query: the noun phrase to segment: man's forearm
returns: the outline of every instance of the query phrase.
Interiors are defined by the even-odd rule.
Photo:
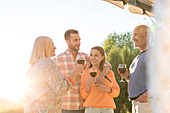
[[[110,67],[108,66],[104,66],[102,71],[99,75],[96,80],[96,83],[101,84],[102,84],[105,78],[105,75],[110,71]]]
[[[98,75],[103,77],[111,70],[109,66],[104,66],[102,72]]]
[[[144,102],[148,102],[149,100],[149,92],[147,91],[145,92],[136,99],[135,101],[138,101],[143,103]]]
[[[130,75],[129,74],[124,78],[128,83],[129,81]]]

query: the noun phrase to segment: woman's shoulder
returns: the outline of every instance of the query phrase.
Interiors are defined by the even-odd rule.
[[[52,59],[48,58],[41,58],[37,63],[37,65],[44,66],[56,66],[56,64]]]
[[[53,62],[55,63],[52,59],[48,58],[42,58],[37,62],[40,63],[50,63],[48,62],[52,63],[50,62],[54,63]]]
[[[52,59],[48,58],[42,58],[37,62],[48,61],[54,61]]]
[[[110,70],[107,75],[114,75],[114,72],[111,70]]]

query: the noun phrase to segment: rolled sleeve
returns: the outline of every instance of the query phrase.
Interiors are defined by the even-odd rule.
[[[111,77],[112,85],[111,89],[113,90],[109,93],[110,96],[114,98],[117,97],[118,97],[118,96],[120,92],[120,88],[117,82],[113,71],[112,72],[111,70],[109,74],[113,75],[109,77]]]
[[[82,98],[87,99],[87,98],[89,94],[89,93],[86,92],[84,88],[81,92],[81,94]]]

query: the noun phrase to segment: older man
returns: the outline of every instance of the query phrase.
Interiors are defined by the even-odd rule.
[[[128,89],[129,97],[132,102],[132,113],[152,113],[151,110],[151,106],[149,100],[148,85],[148,79],[147,66],[148,58],[147,58],[150,52],[148,42],[148,38],[149,38],[148,34],[149,28],[145,25],[140,25],[136,27],[135,28],[133,32],[133,38],[132,38],[135,47],[140,49],[140,52],[133,61],[129,68],[130,72],[130,75],[127,69],[126,68],[126,72],[122,73],[117,69],[117,70],[120,75],[121,76],[128,81]]]

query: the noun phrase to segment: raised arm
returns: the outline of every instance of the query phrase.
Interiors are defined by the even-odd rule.
[[[122,77],[128,82],[129,82],[130,75],[128,69],[126,67],[126,71],[124,73],[120,73],[119,69],[117,67],[117,70],[118,74]]]
[[[106,61],[105,63],[102,71],[97,78],[96,81],[97,84],[102,84],[105,78],[104,79],[105,74],[106,76],[107,74],[111,69],[111,66],[109,62]]]
[[[77,74],[78,74],[83,70],[83,66],[82,65],[78,65],[73,69],[72,73],[71,73],[65,77],[63,77],[60,71],[56,65],[56,64],[53,60],[49,60],[45,67],[46,69],[45,74],[47,82],[49,86],[60,98],[61,95],[61,97],[65,95],[71,86],[72,87],[74,84],[74,80],[77,76]]]
[[[48,60],[48,61],[45,65],[46,71],[45,69],[45,74],[47,82],[50,88],[59,96],[64,96],[67,92],[69,88],[70,86],[71,88],[71,82],[67,79],[62,76],[54,61],[50,60]]]

